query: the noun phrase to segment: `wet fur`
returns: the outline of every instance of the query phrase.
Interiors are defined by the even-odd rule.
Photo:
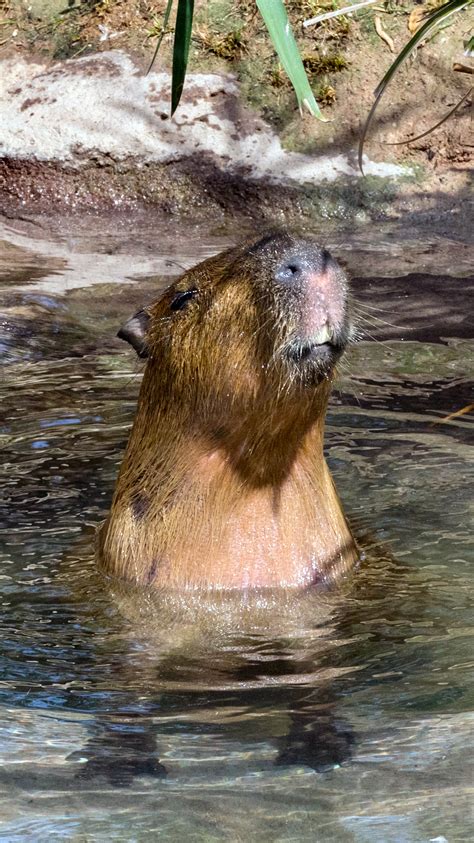
[[[158,300],[141,312],[147,326],[144,342],[134,333],[133,344],[140,355],[148,357],[135,420],[117,484],[110,515],[101,534],[101,565],[108,573],[140,583],[177,588],[228,588],[296,586],[337,579],[353,565],[358,554],[323,456],[324,421],[334,367],[305,360],[306,346],[299,336],[304,309],[297,292],[274,284],[275,267],[289,252],[304,248],[288,234],[279,234],[232,249],[193,268],[167,290]],[[343,295],[348,308],[347,284],[341,270],[322,253],[317,269],[323,282],[329,272],[329,295]],[[182,312],[172,312],[173,302],[185,291],[194,291]],[[346,317],[336,341],[346,344],[348,330]]]

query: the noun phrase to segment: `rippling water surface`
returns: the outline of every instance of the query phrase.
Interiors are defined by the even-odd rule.
[[[460,841],[472,839],[472,546],[472,416],[466,413],[444,420],[472,402],[472,287],[465,244],[410,239],[385,229],[343,241],[330,231],[326,238],[350,266],[367,336],[348,354],[328,415],[327,452],[345,508],[368,547],[366,564],[338,593],[260,596],[243,602],[231,598],[181,605],[104,583],[96,572],[93,552],[95,527],[106,515],[135,405],[141,370],[129,350],[113,338],[118,325],[163,285],[167,276],[231,242],[223,233],[191,232],[184,247],[176,233],[123,229],[99,236],[93,228],[61,237],[43,226],[35,235],[8,227],[0,251],[2,272],[0,346],[5,360],[0,388],[0,433],[3,449],[0,484],[0,772],[1,840],[378,841]]]

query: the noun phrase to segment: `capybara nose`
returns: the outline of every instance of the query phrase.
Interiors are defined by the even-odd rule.
[[[325,271],[332,259],[330,253],[325,250],[317,248],[311,248],[307,254],[294,254],[286,258],[277,268],[275,275],[275,281],[286,286],[290,286],[294,284],[299,284],[315,273],[320,273]]]
[[[294,258],[281,264],[275,273],[275,280],[279,283],[285,284],[290,284],[293,282],[297,282],[300,280],[305,268],[303,265],[303,261],[299,258]]]

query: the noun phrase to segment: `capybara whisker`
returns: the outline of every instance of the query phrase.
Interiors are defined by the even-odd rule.
[[[354,310],[354,315],[358,321],[364,321],[368,324],[376,325],[377,324],[385,326],[392,327],[398,330],[402,330],[401,326],[396,325],[384,319],[378,317],[372,314],[368,314],[359,312],[357,306]]]

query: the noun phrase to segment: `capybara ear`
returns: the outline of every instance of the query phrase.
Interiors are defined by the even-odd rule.
[[[146,339],[146,335],[150,319],[150,315],[146,311],[142,309],[132,316],[120,329],[117,334],[118,337],[128,342],[135,350],[140,358],[147,358],[149,353],[148,347]]]

